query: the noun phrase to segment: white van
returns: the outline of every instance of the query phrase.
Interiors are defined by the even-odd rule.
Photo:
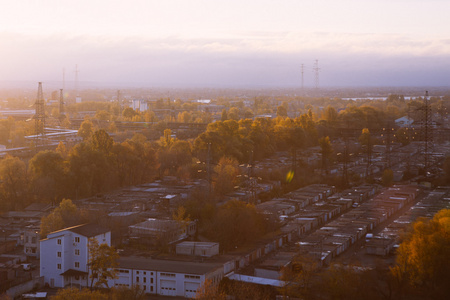
[[[367,233],[366,236],[366,241],[365,239],[366,243],[370,241],[373,237],[373,234],[371,233]]]

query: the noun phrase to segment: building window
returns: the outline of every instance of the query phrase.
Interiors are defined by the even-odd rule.
[[[58,245],[61,245],[62,244],[61,239],[58,239],[57,242]]]
[[[60,270],[61,270],[62,266],[61,268],[61,264],[57,264],[57,269]]]
[[[61,252],[57,252],[57,257],[61,258],[60,257],[62,256]]]
[[[146,277],[144,277],[143,280],[144,283],[146,283]]]
[[[80,250],[79,249],[75,249],[75,255],[80,255]]]
[[[153,292],[153,286],[151,286],[150,289],[151,292]]]
[[[78,243],[80,242],[80,237],[75,237],[75,242]]]
[[[175,274],[169,273],[160,273],[161,276],[171,277],[175,277]]]
[[[143,286],[143,290],[146,291],[146,286]]]
[[[144,270],[143,274],[146,275],[146,272]]]
[[[136,271],[136,274],[139,274],[139,271]]]
[[[200,279],[200,276],[196,275],[185,275],[184,277],[187,279]]]
[[[36,242],[36,237],[32,237],[32,239],[31,243],[35,244]]]
[[[139,277],[136,277],[136,282],[139,282]]]
[[[75,262],[75,268],[79,268],[80,267],[80,263],[79,262]]]
[[[151,278],[150,281],[153,285],[153,278]]]

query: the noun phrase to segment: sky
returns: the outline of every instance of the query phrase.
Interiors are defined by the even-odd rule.
[[[80,86],[84,82],[141,87],[301,87],[301,64],[305,87],[314,87],[313,61],[319,60],[319,87],[354,86],[450,86],[450,0],[263,0],[75,0],[24,0],[18,1],[0,0],[0,86],[12,81],[47,82],[63,82],[63,73],[67,87],[73,85],[76,64]]]

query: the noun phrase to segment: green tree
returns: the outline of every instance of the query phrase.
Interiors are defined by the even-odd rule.
[[[227,110],[225,109],[223,109],[221,115],[221,121],[226,121],[228,118]]]
[[[113,300],[124,300],[122,299],[131,300],[142,300],[147,299],[147,297],[145,291],[138,285],[133,285],[135,286],[129,288],[125,287],[112,288],[110,298],[108,299]]]
[[[123,110],[122,115],[126,120],[132,120],[133,118],[134,117],[139,115],[139,113],[131,108],[132,107],[128,107]]]
[[[383,171],[382,178],[382,185],[385,186],[390,186],[392,183],[394,178],[393,173],[394,172],[390,169],[386,169]]]
[[[282,117],[287,117],[287,110],[285,106],[281,105],[277,107],[277,116]]]
[[[227,157],[222,157],[217,165],[214,169],[213,184],[214,188],[214,192],[220,195],[224,195],[234,190],[234,187],[238,184],[239,180],[238,176],[239,174],[239,165],[237,160],[233,158]]]
[[[28,188],[27,181],[27,171],[25,163],[18,158],[7,155],[4,159],[0,160],[0,194],[3,198],[1,202],[0,210],[5,211],[19,209],[23,207]]]
[[[228,251],[241,246],[246,243],[249,243],[259,238],[266,233],[271,224],[269,222],[262,214],[257,211],[254,205],[245,203],[237,200],[232,200],[218,208],[216,215],[212,219],[210,224],[206,226],[206,235],[211,239],[219,242],[221,249]]]
[[[327,161],[328,161],[330,156],[333,151],[330,140],[328,136],[327,136],[319,139],[319,144],[321,148],[322,162],[322,167],[328,174]]]
[[[58,152],[48,150],[37,153],[29,162],[29,168],[35,193],[37,195],[44,199],[49,200],[59,199],[64,193],[66,186],[66,171],[65,162],[61,154]]]
[[[409,130],[406,128],[399,128],[396,132],[395,137],[396,141],[401,143],[403,147],[404,146],[407,145],[410,143]]]
[[[108,279],[113,279],[117,278],[117,274],[118,260],[119,256],[114,248],[105,244],[99,244],[97,239],[91,237],[88,242],[89,259],[90,281],[91,279],[90,287],[100,287],[104,286],[108,289]]]
[[[74,189],[73,194],[78,195],[93,195],[105,189],[107,183],[110,178],[109,176],[105,176],[105,174],[109,174],[111,167],[105,155],[101,152],[93,149],[85,143],[81,143],[73,147],[69,155],[68,164],[69,162],[69,173],[71,178],[72,188]]]

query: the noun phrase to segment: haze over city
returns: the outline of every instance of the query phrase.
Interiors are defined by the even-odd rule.
[[[67,85],[74,80],[75,65],[79,64],[79,81],[115,86],[152,87],[295,87],[301,85],[301,64],[304,64],[304,85],[310,87],[314,86],[313,62],[319,59],[320,87],[345,86],[447,86],[450,75],[450,7],[445,0],[421,1],[417,0],[405,1],[329,1],[204,1],[1,1],[0,6],[0,60],[2,67],[0,71],[0,87],[6,87],[13,82],[30,82],[34,88],[37,81],[52,82],[62,81],[64,68]]]

